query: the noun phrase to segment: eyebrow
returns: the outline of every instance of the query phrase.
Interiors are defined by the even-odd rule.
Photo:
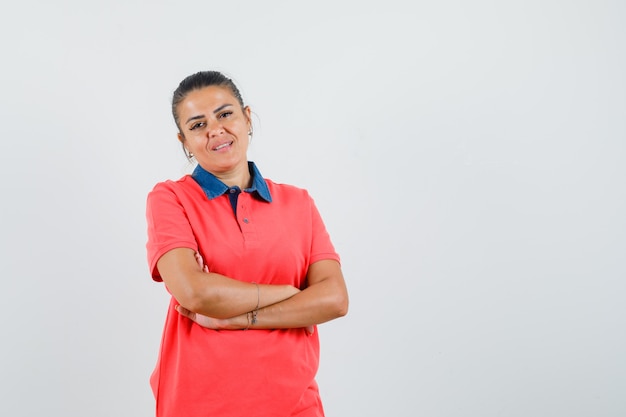
[[[232,104],[224,104],[213,111],[214,114],[216,114],[222,110],[227,107],[232,106]],[[189,118],[185,123],[186,124],[194,120],[201,119],[205,117],[204,115],[197,115]]]

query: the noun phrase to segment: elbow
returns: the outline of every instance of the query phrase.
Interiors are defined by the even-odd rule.
[[[199,289],[192,285],[189,285],[182,288],[178,288],[177,294],[174,294],[176,299],[180,305],[189,310],[193,312],[202,314],[205,312],[207,305],[207,295],[202,293]]]
[[[341,306],[341,308],[339,311],[339,316],[337,317],[342,317],[347,315],[348,314],[349,306],[349,301],[347,296],[346,296]]]
[[[203,309],[204,304],[201,299],[201,298],[197,296],[192,294],[187,296],[184,301],[179,301],[182,306],[195,313],[199,313],[204,310]]]
[[[232,317],[236,314],[229,308],[230,300],[224,297],[219,291],[209,290],[201,291],[203,290],[194,289],[196,290],[190,290],[184,294],[185,301],[179,303],[184,307],[191,311],[202,315],[209,316],[216,319],[226,319]]]
[[[198,312],[198,310],[201,306],[201,302],[200,298],[195,291],[191,288],[186,288],[183,290],[178,290],[177,294],[173,294],[177,302],[183,307],[193,312]]]
[[[349,307],[349,299],[347,289],[342,280],[341,283],[335,286],[333,292],[332,290],[333,295],[331,299],[332,310],[335,318],[339,318],[347,315]]]
[[[334,314],[336,318],[342,317],[347,315],[349,307],[349,300],[347,294],[343,293],[343,294],[337,296],[334,301],[333,306]]]

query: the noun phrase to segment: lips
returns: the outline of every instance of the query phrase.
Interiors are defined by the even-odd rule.
[[[218,145],[212,148],[213,151],[218,151],[227,147],[233,144],[233,141],[228,141],[230,142],[225,142]]]

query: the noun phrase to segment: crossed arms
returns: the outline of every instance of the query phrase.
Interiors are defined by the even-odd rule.
[[[178,248],[169,251],[162,256],[157,263],[157,267],[165,284],[180,305],[176,310],[181,314],[191,319],[202,326],[214,329],[269,329],[306,328],[311,332],[314,325],[326,322],[345,315],[348,309],[348,295],[340,264],[333,260],[321,260],[310,265],[307,274],[308,287],[302,290],[289,285],[256,284],[239,281],[210,271],[203,265],[202,260],[192,249]],[[257,308],[257,302],[259,307],[255,324],[251,324],[249,313]]]

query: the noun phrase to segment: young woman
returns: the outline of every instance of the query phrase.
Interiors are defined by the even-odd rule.
[[[158,417],[255,416],[324,416],[315,377],[319,359],[319,342],[315,325],[346,315],[348,307],[348,296],[338,257],[312,198],[305,190],[264,179],[255,164],[247,159],[247,151],[252,132],[251,113],[233,82],[219,72],[207,71],[194,74],[182,81],[173,96],[172,109],[180,141],[187,156],[198,161],[193,173],[175,181],[166,181],[156,185],[147,198],[148,260],[153,280],[164,282],[172,297],[166,320],[158,363],[151,378]]]

